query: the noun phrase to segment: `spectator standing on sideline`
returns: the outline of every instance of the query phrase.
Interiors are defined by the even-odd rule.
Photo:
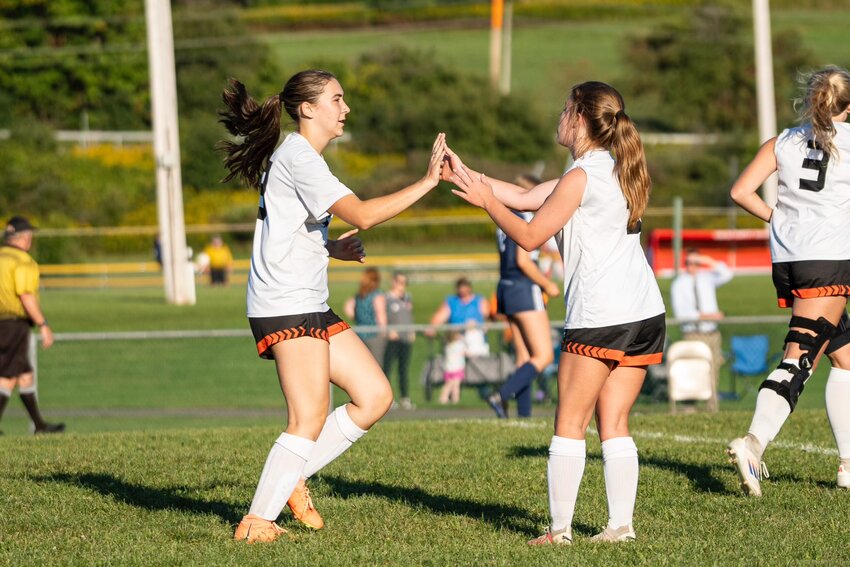
[[[219,285],[226,286],[233,266],[233,258],[230,248],[223,241],[220,235],[216,235],[212,237],[210,244],[204,248],[203,253],[208,259],[208,269],[210,276],[210,284],[214,286]]]
[[[719,309],[715,289],[731,281],[733,274],[726,264],[701,253],[696,249],[692,248],[686,252],[685,270],[674,279],[671,286],[671,297],[675,318],[683,320],[682,327],[684,340],[696,340],[704,342],[712,349],[712,366],[713,384],[712,409],[717,410],[717,391],[720,367],[724,361],[722,354],[722,338],[716,321],[723,319],[723,314]]]
[[[53,334],[41,309],[38,298],[39,278],[38,265],[28,253],[32,246],[34,227],[24,217],[14,216],[7,222],[4,235],[4,244],[0,250],[0,418],[16,385],[19,390],[19,394],[34,425],[36,434],[62,432],[65,428],[64,424],[51,424],[43,420],[38,405],[33,368],[29,359],[30,325],[38,326],[44,348],[49,348],[53,342]]]
[[[399,378],[400,406],[404,409],[416,409],[409,396],[409,370],[411,355],[415,334],[411,331],[402,331],[388,330],[387,339],[383,363],[383,371],[391,379],[393,364],[397,365]],[[389,326],[396,325],[413,325],[413,310],[412,297],[407,290],[408,276],[401,272],[394,272],[390,290],[385,294],[387,323]]]
[[[374,326],[380,327],[381,331],[358,331],[358,334],[377,361],[383,361],[386,341],[387,309],[386,299],[380,289],[380,273],[376,268],[370,267],[363,271],[358,292],[355,296],[348,299],[344,306],[344,311],[347,317],[354,319],[355,325]]]

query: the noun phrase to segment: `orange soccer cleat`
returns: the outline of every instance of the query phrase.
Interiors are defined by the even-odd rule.
[[[236,529],[234,535],[234,540],[245,540],[249,543],[262,542],[266,543],[275,541],[281,535],[288,532],[273,522],[252,514],[248,514],[243,517]]]
[[[300,479],[287,503],[292,512],[294,518],[305,525],[316,530],[323,528],[324,522],[321,516],[315,508],[308,488],[307,487],[304,479]]]

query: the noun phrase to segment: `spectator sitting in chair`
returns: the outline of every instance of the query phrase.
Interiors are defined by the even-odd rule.
[[[480,327],[489,316],[489,302],[482,296],[475,293],[469,280],[465,277],[460,277],[456,283],[456,294],[448,297],[433,315],[430,322],[433,327],[445,324],[463,324],[467,326],[464,336],[471,355],[481,354],[482,347],[480,345],[482,332]],[[433,336],[436,332],[431,328],[426,334]]]
[[[733,276],[731,271],[726,264],[701,253],[696,249],[692,248],[686,252],[685,270],[676,277],[671,286],[671,297],[674,314],[677,319],[683,320],[682,327],[684,340],[698,340],[706,343],[712,350],[713,390],[716,394],[720,367],[723,363],[721,334],[718,329],[717,321],[723,319],[723,314],[719,309],[715,290],[731,280]],[[716,410],[716,396],[711,402]]]

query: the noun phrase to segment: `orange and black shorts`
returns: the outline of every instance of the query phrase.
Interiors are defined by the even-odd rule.
[[[332,336],[351,327],[330,309],[324,312],[320,312],[272,317],[249,317],[249,323],[257,345],[258,354],[262,358],[270,360],[274,359],[271,346],[280,342],[303,337],[311,337],[327,341]]]
[[[573,353],[604,360],[614,360],[618,366],[641,366],[661,363],[666,332],[665,313],[648,319],[605,327],[565,329],[561,348],[562,352]]]
[[[805,299],[818,297],[839,296],[850,296],[850,260],[814,260],[808,261],[772,263],[772,276],[777,295],[779,308],[791,308],[795,298]]]

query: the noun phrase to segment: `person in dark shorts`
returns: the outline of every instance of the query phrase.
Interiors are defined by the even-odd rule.
[[[663,299],[640,243],[641,216],[648,202],[650,181],[641,140],[634,123],[625,112],[623,99],[613,87],[598,81],[573,86],[558,123],[558,142],[569,149],[576,162],[563,176],[528,189],[490,178],[466,168],[449,148],[450,166],[442,174],[459,187],[454,192],[472,204],[484,208],[502,230],[524,250],[535,250],[555,234],[564,261],[566,320],[558,374],[558,402],[554,435],[549,448],[548,479],[551,525],[545,534],[528,542],[532,545],[571,544],[571,524],[586,459],[585,434],[594,412],[600,437],[609,514],[608,525],[591,540],[598,542],[624,542],[636,539],[632,523],[638,480],[638,451],[628,429],[628,415],[638,396],[649,364],[660,363],[665,333]],[[537,212],[530,222],[516,216],[511,210]]]
[[[269,452],[249,510],[235,530],[234,539],[251,542],[276,540],[284,531],[275,522],[286,504],[298,521],[317,530],[324,525],[306,486],[306,479],[341,455],[390,409],[393,399],[392,389],[381,368],[360,338],[328,307],[328,257],[362,262],[365,256],[360,240],[354,236],[358,229],[366,229],[394,217],[430,192],[439,182],[441,164],[446,156],[444,134],[437,135],[424,177],[402,190],[363,201],[333,175],[322,155],[331,140],[342,136],[349,109],[340,82],[327,71],[309,70],[292,75],[280,92],[258,103],[236,79],[222,95],[226,106],[220,115],[232,138],[221,143],[229,174],[224,180],[239,177],[260,192],[248,284],[247,313],[260,356],[275,361],[278,378],[287,404],[288,424]],[[328,414],[330,384],[340,387],[352,400]],[[333,214],[357,228],[329,241],[328,228]],[[284,112],[294,121],[295,129],[278,145]]]
[[[746,495],[761,496],[761,480],[767,471],[762,455],[793,411],[805,385],[823,354],[827,355],[832,365],[826,385],[826,409],[839,452],[837,486],[850,489],[850,324],[845,309],[850,292],[850,124],[846,123],[850,109],[850,72],[837,67],[828,67],[808,75],[804,89],[805,95],[798,103],[801,125],[784,131],[766,142],[732,187],[731,196],[743,209],[769,224],[770,246],[773,278],[779,306],[792,310],[782,361],[761,384],[748,434],[730,441],[727,452],[738,473],[742,489]],[[759,188],[773,172],[778,172],[777,203],[772,207],[757,194]]]
[[[550,296],[560,294],[560,288],[543,274],[537,266],[537,251],[529,252],[520,247],[499,228],[497,235],[500,263],[500,279],[497,286],[496,296],[497,312],[507,317],[516,360],[516,370],[498,391],[489,396],[488,403],[499,418],[507,418],[506,401],[516,399],[517,417],[532,417],[532,384],[537,375],[554,360],[549,320],[544,301],[543,292]],[[532,219],[532,214],[515,212],[527,222]]]
[[[210,284],[214,286],[226,286],[233,268],[233,259],[231,250],[224,242],[220,235],[214,235],[209,244],[204,248],[203,252],[208,258],[208,267],[210,278]]]
[[[28,253],[32,246],[34,228],[25,217],[15,216],[5,225],[4,244],[0,250],[0,418],[6,408],[13,389],[17,386],[20,397],[33,423],[35,434],[62,432],[66,426],[61,423],[53,424],[45,421],[40,413],[33,370],[29,357],[30,328],[34,324],[39,330],[44,348],[49,348],[53,342],[53,334],[41,309],[38,296],[39,282],[39,272],[37,263]]]
[[[413,331],[388,330],[387,339],[383,362],[383,369],[386,375],[391,378],[393,366],[397,366],[400,398],[399,406],[403,409],[408,410],[416,409],[409,395],[409,370],[415,335]],[[388,326],[399,325],[410,325],[414,324],[413,315],[413,302],[411,294],[407,291],[408,277],[405,273],[396,271],[393,275],[390,289],[385,294],[386,302],[387,322]]]

